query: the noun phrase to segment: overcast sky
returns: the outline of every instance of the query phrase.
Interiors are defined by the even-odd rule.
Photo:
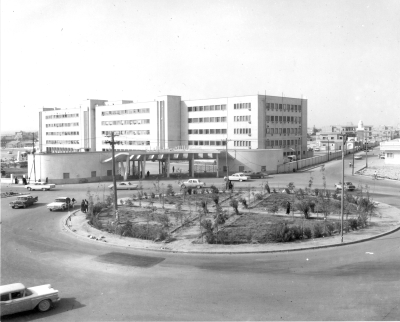
[[[184,99],[196,99],[261,94],[308,98],[308,127],[362,122],[374,125],[396,125],[400,123],[400,1],[334,0],[225,1],[79,0],[2,0],[1,5],[1,131],[38,130],[38,107],[74,108],[86,98],[118,100],[150,101],[163,94],[179,95]]]

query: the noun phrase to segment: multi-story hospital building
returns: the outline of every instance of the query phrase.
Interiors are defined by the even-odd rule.
[[[116,138],[121,144],[115,147],[117,151],[137,150],[192,149],[234,150],[251,149],[281,149],[284,157],[296,154],[300,159],[307,156],[307,99],[260,95],[192,100],[181,100],[180,96],[165,95],[149,102],[135,103],[131,101],[113,101],[89,99],[83,102],[79,108],[66,109],[44,108],[39,111],[39,153],[55,153],[107,151],[111,149],[109,144],[110,134],[114,131]]]

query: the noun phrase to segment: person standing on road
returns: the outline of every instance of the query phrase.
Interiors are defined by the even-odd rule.
[[[289,201],[288,200],[286,210],[286,214],[289,215],[290,213],[291,205]]]
[[[68,196],[66,199],[67,210],[68,209],[69,211],[71,200]]]
[[[85,214],[88,210],[88,202],[85,198],[84,200],[85,206]]]
[[[74,205],[76,200],[75,200],[73,197],[71,201],[72,205],[72,208],[74,208]]]
[[[172,168],[173,174],[174,172],[174,165]]]
[[[375,169],[374,174],[374,178],[376,181],[377,177],[377,171]]]
[[[149,170],[148,172],[147,170],[147,176],[149,179],[150,174]]]
[[[82,200],[81,205],[81,210],[84,214],[85,210],[85,204],[84,200]]]
[[[350,161],[349,165],[350,169],[352,167],[352,163]]]

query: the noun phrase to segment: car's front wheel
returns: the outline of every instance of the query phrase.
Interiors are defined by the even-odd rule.
[[[32,188],[28,187],[27,189],[30,191],[32,191]]]
[[[244,180],[240,179],[238,180],[241,182]]]
[[[197,189],[200,189],[202,187],[199,185],[198,184]]]
[[[181,185],[181,188],[184,189],[187,187],[185,185]]]
[[[51,303],[50,300],[42,300],[38,305],[37,307],[40,312],[44,312],[48,311],[51,307]]]
[[[53,211],[53,209],[48,209],[51,211]]]
[[[44,188],[42,188],[42,191],[46,191],[46,189]]]

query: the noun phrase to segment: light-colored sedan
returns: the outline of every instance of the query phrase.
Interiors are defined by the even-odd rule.
[[[236,173],[228,177],[228,180],[231,181],[247,181],[248,179],[248,177],[243,173]],[[227,177],[224,177],[224,180],[227,180]]]
[[[22,283],[15,283],[6,285],[0,286],[1,302],[1,316],[36,309],[42,312],[48,311],[56,302],[60,301],[58,294],[58,290],[53,289],[50,284],[26,288]]]
[[[53,189],[57,186],[55,184],[51,184],[43,182],[32,182],[25,186],[29,191],[36,190],[40,190],[44,191]]]
[[[197,188],[199,189],[205,187],[206,184],[198,179],[190,179],[187,181],[182,183],[181,187],[182,189],[189,188]]]
[[[68,207],[68,198],[70,201],[70,198],[66,197],[59,197],[55,199],[55,201],[47,205],[47,208],[51,211],[57,210],[61,210],[63,211],[67,209]]]
[[[138,184],[134,184],[130,182],[118,182],[116,185],[117,190],[134,190],[138,189],[139,185]],[[113,189],[113,184],[112,184],[108,186],[108,188]]]
[[[355,155],[354,158],[356,160],[361,160],[362,158],[362,156],[360,155]]]

